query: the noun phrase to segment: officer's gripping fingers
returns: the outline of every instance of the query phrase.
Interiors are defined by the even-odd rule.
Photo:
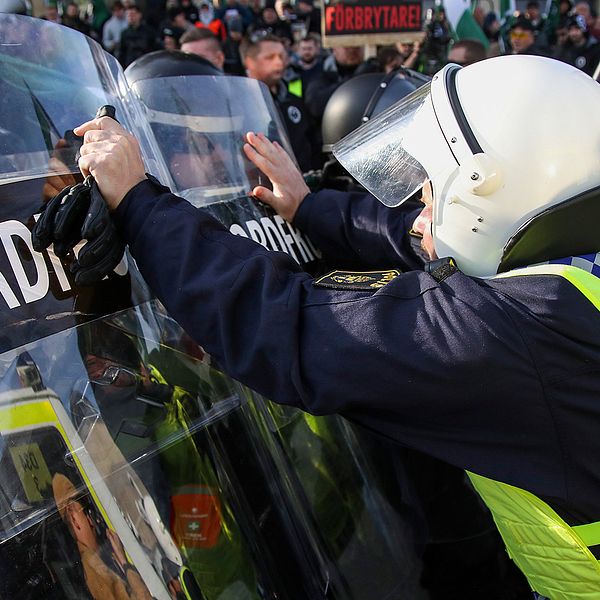
[[[104,117],[96,118],[86,122],[73,129],[73,132],[78,136],[84,136],[86,132],[93,130],[98,130],[113,131],[124,130],[122,126],[115,120],[105,115]]]
[[[146,178],[145,169],[137,142],[133,136],[117,134],[97,142],[91,142],[83,145],[78,165],[83,173],[93,175],[98,185],[100,191],[109,208],[113,211],[119,205],[122,199],[130,189]]]

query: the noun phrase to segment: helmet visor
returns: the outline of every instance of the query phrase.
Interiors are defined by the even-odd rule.
[[[391,207],[398,206],[420,189],[426,180],[434,181],[441,172],[456,168],[457,164],[437,123],[430,95],[430,84],[428,83],[415,91],[342,139],[333,148],[333,154],[346,170],[360,183],[384,204]]]
[[[256,185],[268,185],[268,179],[246,157],[243,151],[244,135],[249,131],[265,133],[270,139],[278,141],[291,153],[286,134],[267,87],[255,80],[238,77],[195,75],[146,79],[136,82],[132,88],[143,104],[159,148],[172,179],[172,189],[197,207],[232,200],[250,194]]]

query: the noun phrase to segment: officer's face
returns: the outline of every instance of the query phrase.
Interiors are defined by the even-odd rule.
[[[94,528],[89,517],[85,512],[81,504],[76,501],[72,501],[67,506],[65,512],[65,520],[70,531],[75,540],[80,544],[91,550],[96,550],[98,546],[98,542]]]
[[[287,64],[287,54],[284,46],[282,43],[271,41],[264,41],[260,43],[259,53],[252,57],[248,56],[246,59],[246,66],[249,76],[265,83],[270,89],[278,85],[282,77]]]
[[[200,187],[225,185],[230,182],[230,169],[234,158],[219,144],[202,133],[189,134],[186,151],[173,153],[170,162],[170,171],[179,189],[189,189]]]
[[[419,215],[415,220],[413,224],[413,230],[421,234],[422,236],[421,246],[431,260],[437,258],[435,251],[432,233],[433,202],[432,189],[430,182],[426,181],[422,189],[422,200],[424,207]]]

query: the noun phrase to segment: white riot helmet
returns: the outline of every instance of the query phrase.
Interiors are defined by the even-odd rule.
[[[427,179],[433,188],[433,235],[438,257],[452,256],[462,271],[473,276],[490,276],[513,267],[556,258],[600,250],[600,236],[597,232],[600,202],[600,100],[600,85],[580,70],[555,60],[536,56],[516,55],[490,59],[462,68],[450,63],[430,82],[336,144],[332,151],[341,164],[384,204],[395,207],[419,190]]]

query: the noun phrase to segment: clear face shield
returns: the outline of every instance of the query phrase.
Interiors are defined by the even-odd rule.
[[[56,193],[66,185],[72,185],[79,176],[77,161],[81,140],[72,135],[72,129],[93,117],[100,106],[109,104],[115,107],[118,120],[130,131],[136,131],[138,124],[136,117],[142,109],[130,103],[125,107],[121,94],[125,84],[121,69],[116,59],[75,31],[59,27],[47,21],[14,15],[1,15],[0,27],[0,185],[46,177],[46,191]],[[140,141],[145,158],[150,156],[145,134],[138,131],[136,135]]]
[[[438,124],[431,98],[431,84],[427,83],[335,144],[333,148],[333,154],[346,170],[385,205],[391,207],[398,206],[419,190],[427,180],[431,181],[435,191],[435,183],[442,174],[454,170],[458,165]]]
[[[172,180],[172,190],[198,207],[231,200],[250,194],[256,185],[269,186],[269,181],[246,157],[243,151],[244,135],[247,131],[262,132],[271,139],[276,139],[290,152],[288,140],[267,89],[257,81],[238,77],[200,76],[196,75],[143,80],[133,84],[134,91],[147,109],[147,116]]]

